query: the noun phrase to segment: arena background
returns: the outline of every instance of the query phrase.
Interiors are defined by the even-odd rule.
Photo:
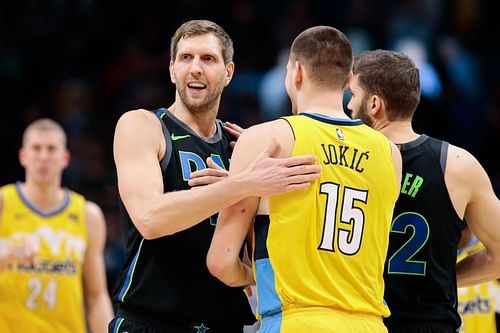
[[[18,162],[17,155],[24,127],[32,120],[48,116],[60,122],[68,132],[72,161],[64,176],[64,185],[82,193],[102,207],[106,215],[108,231],[106,258],[109,288],[113,287],[116,274],[122,260],[121,228],[118,219],[118,201],[112,157],[112,138],[116,121],[123,112],[137,108],[154,108],[171,105],[174,90],[168,76],[169,45],[171,36],[178,25],[187,20],[204,18],[213,20],[223,26],[232,37],[235,45],[236,75],[223,95],[220,118],[247,126],[288,113],[289,107],[282,83],[287,49],[295,36],[309,26],[321,24],[334,26],[345,32],[353,43],[354,52],[377,48],[397,49],[412,56],[421,70],[423,98],[416,115],[415,126],[418,132],[440,137],[467,149],[477,157],[489,174],[498,196],[500,192],[500,169],[498,159],[500,136],[500,54],[496,20],[500,12],[496,1],[452,0],[408,0],[404,1],[368,0],[324,1],[305,0],[167,1],[29,0],[9,1],[0,1],[0,137],[1,143],[0,184],[23,179],[23,171]]]

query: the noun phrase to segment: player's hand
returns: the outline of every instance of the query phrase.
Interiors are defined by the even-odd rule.
[[[244,183],[252,193],[252,195],[264,197],[305,188],[311,185],[311,183],[318,179],[321,170],[321,166],[316,164],[316,155],[302,155],[285,158],[276,158],[272,157],[275,153],[278,147],[277,139],[273,137],[271,141],[257,157],[247,168],[244,172],[235,176],[240,176],[244,177]]]
[[[231,149],[232,147],[233,149],[235,145],[237,140],[241,134],[244,130],[244,128],[240,127],[241,126],[229,122],[225,122],[223,125],[223,129],[231,136],[234,138],[235,138],[235,140],[230,142]]]
[[[208,157],[206,161],[207,163],[207,168],[191,173],[191,177],[188,183],[191,187],[206,185],[222,180],[228,176],[228,171],[219,166],[212,158]]]
[[[36,264],[39,251],[31,242],[27,241],[19,243],[13,244],[9,248],[9,255],[12,262],[15,262],[27,264]]]

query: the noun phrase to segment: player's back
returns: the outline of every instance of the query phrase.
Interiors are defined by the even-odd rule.
[[[7,185],[1,188],[3,205],[0,220],[0,241],[6,244],[29,239],[39,250],[37,265],[13,264],[0,273],[0,332],[30,332],[47,333],[51,332],[72,333],[85,333],[85,326],[83,302],[82,268],[87,242],[87,229],[85,217],[85,198],[74,192],[67,191],[65,202],[59,208],[49,212],[43,212],[34,207],[23,194],[18,183]]]
[[[397,180],[394,168],[390,143],[384,136],[356,120],[331,118],[315,114],[303,114],[284,118],[289,122],[295,137],[292,155],[316,154],[322,169],[319,180],[305,189],[273,197],[269,199],[270,217],[257,216],[254,227],[255,239],[254,261],[258,294],[258,313],[263,316],[274,315],[281,312],[284,316],[298,308],[309,309],[317,307],[379,317],[388,315],[389,311],[383,301],[383,267],[388,244],[388,235],[392,213],[397,195]]]
[[[407,322],[422,323],[426,322],[444,324],[456,329],[461,324],[456,308],[457,303],[455,266],[457,245],[460,238],[463,223],[456,213],[448,193],[444,178],[448,147],[446,142],[422,135],[414,141],[401,145],[400,149],[403,162],[403,170],[401,192],[395,207],[384,279],[386,283],[385,299],[390,307],[391,315],[386,321],[388,327],[397,326]]]

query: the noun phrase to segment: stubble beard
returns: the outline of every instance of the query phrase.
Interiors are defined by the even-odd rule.
[[[217,89],[211,92],[202,100],[195,100],[189,97],[186,91],[188,89],[183,87],[182,89],[177,88],[181,101],[189,111],[195,114],[198,114],[206,112],[215,108],[216,110],[222,93],[222,89]]]
[[[362,120],[363,123],[373,128],[373,119],[369,116],[368,111],[366,107],[366,102],[368,101],[363,101],[362,105],[361,105],[356,117],[357,118],[361,120]]]

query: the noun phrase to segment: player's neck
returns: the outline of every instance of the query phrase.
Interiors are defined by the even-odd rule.
[[[304,112],[315,113],[323,115],[334,118],[349,118],[344,111],[342,102],[343,92],[333,91],[335,92],[331,92],[320,92],[313,94],[306,94],[302,95],[297,98],[297,110],[299,114]]]
[[[189,110],[181,103],[174,103],[169,109],[172,114],[181,121],[202,138],[212,138],[216,131],[215,120],[217,116],[218,108],[218,104],[213,108],[198,112],[194,112]]]
[[[420,136],[413,130],[412,126],[411,121],[392,121],[386,123],[380,128],[377,129],[382,133],[392,142],[396,144],[402,144],[413,141]]]
[[[64,201],[66,196],[66,192],[61,187],[59,183],[40,183],[28,180],[27,182],[21,184],[21,190],[23,194],[29,201],[32,204],[38,209],[45,211],[49,211],[57,208],[61,206]]]

